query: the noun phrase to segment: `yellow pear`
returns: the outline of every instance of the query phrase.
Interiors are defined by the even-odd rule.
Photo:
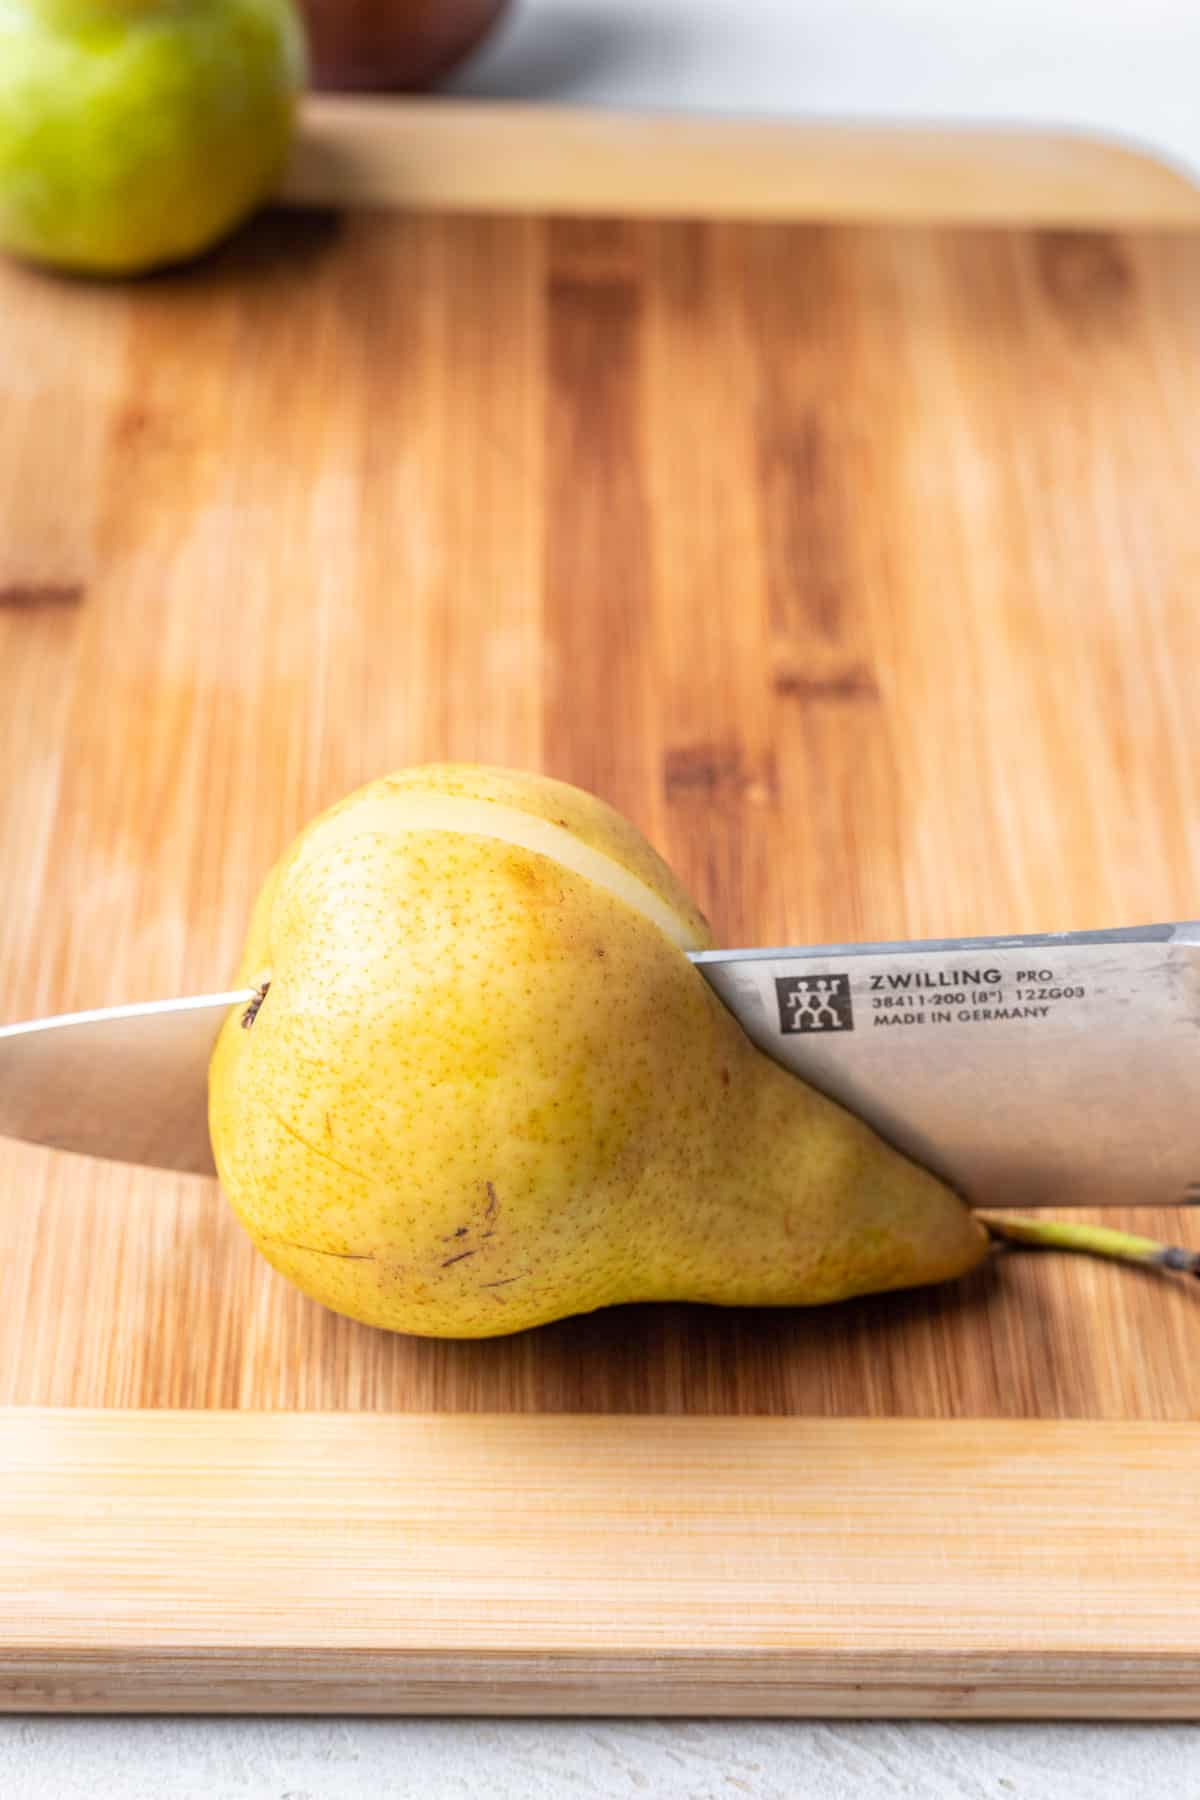
[[[263,1255],[310,1296],[362,1322],[413,1333],[464,1338],[501,1334],[619,1302],[673,1299],[736,1305],[805,1305],[957,1276],[984,1257],[988,1234],[956,1195],[756,1049],[684,953],[711,944],[707,925],[671,872],[631,824],[593,797],[555,780],[496,769],[443,765],[415,769],[372,783],[313,822],[274,869],[257,904],[240,976],[262,999],[226,1021],[211,1066],[209,1122],[224,1191]]]

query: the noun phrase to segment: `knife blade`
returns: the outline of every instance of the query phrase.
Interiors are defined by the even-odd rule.
[[[703,953],[694,959],[761,1049],[873,1125],[880,1135],[947,1180],[978,1206],[1085,1207],[1187,1204],[1200,1200],[1200,922],[1103,931],[798,949]]]
[[[700,952],[690,958],[761,1050],[868,1121],[889,1141],[945,1177],[976,1204],[1067,1207],[1166,1206],[1200,1201],[1200,922],[1079,933]],[[250,1004],[254,990],[240,989],[48,1018],[0,1029],[0,1136],[173,1171],[213,1175],[206,1112],[207,1064],[228,1009]]]
[[[254,990],[231,991],[67,1014],[0,1028],[0,1135],[95,1157],[185,1173],[216,1175],[207,1124],[207,1070],[218,1033],[229,1008],[251,1002]]]

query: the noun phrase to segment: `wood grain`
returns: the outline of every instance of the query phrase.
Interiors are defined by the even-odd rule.
[[[664,217],[1083,226],[1193,227],[1200,218],[1200,192],[1185,172],[1130,144],[1078,132],[996,127],[890,125],[639,113],[571,106],[449,99],[380,101],[342,95],[309,97],[283,194],[299,205],[398,206],[408,211],[465,210]]]
[[[1200,1708],[1200,1557],[1193,1526],[1200,1500],[1200,1427],[837,1421],[371,1418],[325,1415],[48,1413],[35,1409],[0,1416],[0,1708],[27,1710],[421,1711],[1096,1716],[1193,1717]]]
[[[544,767],[595,788],[634,816],[680,870],[729,942],[799,942],[1079,927],[1195,915],[1200,881],[1198,478],[1200,244],[1189,238],[280,212],[194,272],[113,291],[0,272],[0,654],[5,795],[0,814],[0,1018],[224,985],[261,875],[307,816],[361,780],[415,759],[450,756]],[[1193,1419],[1200,1411],[1196,1285],[1080,1261],[1013,1254],[958,1287],[804,1315],[651,1307],[575,1321],[506,1343],[459,1345],[390,1338],[333,1318],[292,1292],[256,1258],[212,1186],[0,1144],[0,1399],[29,1405]],[[1139,1215],[1143,1227],[1200,1241],[1192,1219]]]

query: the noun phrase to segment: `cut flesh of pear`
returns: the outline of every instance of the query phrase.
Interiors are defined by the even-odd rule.
[[[642,880],[605,853],[586,844],[565,828],[516,808],[461,796],[401,792],[360,803],[322,825],[288,871],[290,876],[343,845],[363,836],[394,836],[409,832],[440,832],[491,839],[542,856],[599,887],[643,916],[680,949],[696,948],[696,935],[682,918]]]

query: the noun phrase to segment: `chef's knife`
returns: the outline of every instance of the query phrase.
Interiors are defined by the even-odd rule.
[[[1200,1200],[1200,922],[1070,934],[694,953],[692,960],[756,1043],[772,1057],[870,1122],[884,1137],[945,1177],[978,1205],[1169,1205]],[[230,1008],[251,1009],[256,995],[248,989],[56,1017],[0,1029],[0,1134],[119,1161],[209,1175],[214,1172],[206,1119],[206,1073],[215,1037]]]

